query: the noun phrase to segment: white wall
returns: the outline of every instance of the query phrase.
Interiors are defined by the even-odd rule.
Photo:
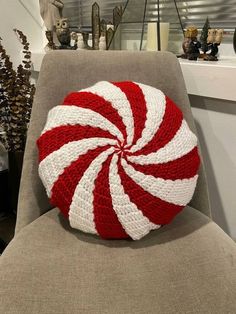
[[[39,0],[0,0],[0,36],[3,40],[2,39],[2,43],[14,64],[16,67],[20,62],[20,54],[22,47],[13,31],[14,28],[21,30],[27,37],[30,44],[30,51],[41,51],[43,46],[42,26],[42,22],[39,11]]]
[[[190,96],[190,99],[194,116],[198,131],[199,139],[203,152],[203,156],[205,161],[209,188],[210,197],[212,209],[213,220],[225,230],[232,238],[236,240],[236,103],[234,102],[196,96]]]

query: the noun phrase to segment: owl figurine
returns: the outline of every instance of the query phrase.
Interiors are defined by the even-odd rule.
[[[70,32],[69,23],[67,18],[62,18],[58,20],[57,19],[56,26],[56,33],[59,43],[60,41],[61,46],[57,47],[60,49],[70,49],[70,39],[71,41]]]

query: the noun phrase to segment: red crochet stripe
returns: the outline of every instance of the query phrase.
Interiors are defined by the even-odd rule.
[[[109,182],[109,168],[112,156],[110,156],[103,165],[103,166],[96,179],[95,184],[95,188],[93,193],[94,197],[93,206],[94,204],[94,220],[96,227],[96,229],[101,237],[105,239],[118,238],[129,238],[118,219],[116,214],[113,209],[112,201],[110,193]]]
[[[160,164],[140,165],[127,161],[134,169],[143,173],[147,175],[151,175],[157,178],[162,178],[166,180],[168,179],[173,180],[182,179],[186,179],[191,178],[196,175],[200,165],[200,158],[198,152],[198,148],[196,147],[187,154],[175,160]]]
[[[69,142],[81,140],[87,138],[91,138],[96,137],[117,139],[107,131],[103,130],[99,128],[89,126],[73,125],[62,126],[56,127],[46,132],[38,139],[37,143],[39,151],[39,160],[40,162],[50,154]]]
[[[71,105],[78,106],[78,107],[90,109],[98,113],[115,125],[121,132],[123,135],[125,140],[127,138],[126,129],[126,128],[122,120],[122,119],[115,108],[113,108],[111,103],[107,101],[103,98],[95,94],[88,92],[73,92],[68,95],[64,100],[63,105]]]
[[[181,125],[183,119],[183,115],[180,109],[175,105],[173,101],[166,96],[166,108],[162,123],[161,124],[158,130],[152,140],[141,150],[134,153],[131,155],[141,155],[139,154],[146,155],[152,153],[165,146],[168,142],[172,140],[176,133],[179,129]]]
[[[107,145],[107,146],[97,148],[89,151],[85,154],[80,156],[76,161],[72,162],[70,166],[67,167],[54,184],[51,193],[51,197],[50,201],[53,205],[58,207],[67,218],[68,216],[69,208],[71,204],[74,193],[77,185],[80,180],[92,161],[100,154],[111,146]]]
[[[134,123],[134,137],[132,145],[134,145],[141,136],[143,130],[145,125],[146,116],[147,112],[146,103],[143,93],[140,87],[136,84],[130,81],[126,81],[128,82],[112,82],[112,84],[120,88],[122,92],[124,92],[130,104],[133,115]]]
[[[121,184],[123,185],[125,193],[129,196],[131,202],[133,202],[152,223],[160,225],[168,224],[181,210],[184,207],[169,203],[158,198],[145,191],[145,190],[134,182],[124,171],[122,166],[119,161],[118,168],[118,172],[120,176],[121,180]]]

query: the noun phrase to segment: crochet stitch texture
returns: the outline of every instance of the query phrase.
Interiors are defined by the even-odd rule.
[[[135,240],[142,238],[152,230],[170,222],[192,198],[196,185],[200,160],[197,148],[197,139],[188,126],[179,108],[166,96],[160,90],[140,83],[129,82],[107,82],[103,81],[81,91],[70,93],[64,100],[63,104],[55,107],[49,112],[46,124],[42,133],[37,142],[39,150],[39,174],[52,204],[58,207],[69,220],[72,227],[93,234],[97,234],[106,239],[130,237]]]

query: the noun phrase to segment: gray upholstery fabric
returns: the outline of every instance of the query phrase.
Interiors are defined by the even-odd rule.
[[[172,53],[142,52],[116,51],[56,51],[47,54],[43,62],[40,73],[32,114],[31,124],[29,129],[23,169],[19,200],[17,224],[16,232],[31,222],[50,209],[46,194],[38,176],[38,162],[37,151],[35,143],[41,132],[45,123],[48,111],[54,106],[61,103],[66,94],[71,91],[87,87],[100,80],[117,81],[132,80],[153,86],[159,88],[177,103],[182,110],[187,121],[194,132],[196,133],[180,66],[177,59]],[[202,166],[195,195],[191,203],[193,207],[210,216],[209,202],[208,197],[205,174]]]
[[[7,314],[126,314],[212,313],[217,314],[236,313],[236,247],[234,242],[214,223],[205,215],[210,215],[209,205],[204,168],[201,169],[199,181],[191,207],[187,207],[171,224],[153,232],[137,242],[125,240],[106,241],[93,236],[71,229],[66,221],[56,209],[51,209],[44,189],[38,177],[37,149],[35,143],[45,123],[48,110],[61,102],[68,92],[86,87],[100,80],[120,81],[131,80],[148,84],[161,89],[180,106],[191,128],[195,131],[193,120],[178,60],[171,53],[139,52],[93,52],[59,51],[47,54],[44,60],[39,78],[27,143],[21,186],[17,222],[17,234],[0,258],[0,313]]]
[[[219,227],[203,214],[193,208],[187,207],[171,224],[151,233],[139,241],[106,241],[94,236],[71,229],[55,208],[21,230],[8,247],[0,259],[0,313],[5,314],[134,314],[159,314],[208,313],[217,314],[236,313],[236,245]]]

